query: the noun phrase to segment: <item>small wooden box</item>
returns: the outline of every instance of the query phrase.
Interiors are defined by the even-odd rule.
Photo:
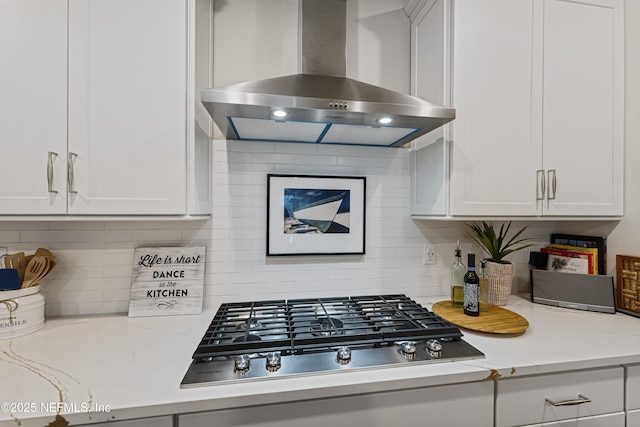
[[[640,258],[631,256],[621,255],[616,255],[616,307],[618,311],[635,316],[640,317]]]

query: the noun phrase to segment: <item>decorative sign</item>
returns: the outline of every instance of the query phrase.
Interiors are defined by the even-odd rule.
[[[129,311],[129,317],[192,314],[200,314],[202,310],[205,247],[143,247],[135,249]]]

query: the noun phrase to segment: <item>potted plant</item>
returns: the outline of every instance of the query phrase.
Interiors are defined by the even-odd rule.
[[[527,225],[516,232],[507,241],[507,236],[511,226],[511,220],[507,224],[503,223],[497,233],[492,223],[483,221],[480,223],[475,223],[467,224],[470,230],[468,234],[490,257],[486,259],[487,263],[486,273],[489,279],[489,301],[491,304],[503,306],[507,304],[511,291],[512,282],[515,270],[515,265],[511,262],[503,259],[508,255],[522,249],[532,246],[531,242],[526,244],[527,238],[518,238],[526,230]]]

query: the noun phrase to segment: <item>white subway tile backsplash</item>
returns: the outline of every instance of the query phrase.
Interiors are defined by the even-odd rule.
[[[228,155],[228,159],[227,159],[230,164],[248,164],[253,162],[254,154],[250,152],[229,152]]]
[[[313,155],[317,155],[317,145],[311,143],[299,144],[291,143],[289,144],[277,144],[275,147],[275,152],[278,153],[298,154]]]
[[[132,231],[131,238],[133,241],[149,243],[150,242],[179,242],[181,238],[181,231],[174,229],[156,229],[154,230],[136,230]],[[151,244],[152,247],[157,245]]]
[[[297,154],[269,153],[254,153],[252,159],[254,163],[277,164],[290,164],[296,162]]]
[[[130,289],[114,289],[113,290],[109,289],[104,291],[104,302],[117,302],[126,303],[128,307],[130,293]]]
[[[275,152],[275,145],[285,145],[287,144],[262,141],[246,141],[230,140],[226,142],[226,146],[229,153],[236,152],[259,153],[264,152]],[[225,148],[220,147],[221,150]]]
[[[256,163],[237,163],[229,162],[229,173],[252,173],[256,174],[259,173],[263,174],[274,173],[274,165],[270,164]]]
[[[316,155],[318,156],[298,155],[295,158],[295,164],[300,165],[314,165],[318,166],[327,165],[337,165],[338,157],[336,156]],[[301,173],[305,173],[303,169]]]
[[[116,221],[114,222],[108,222],[104,223],[104,230],[133,230],[154,229],[158,228],[160,224],[156,221]],[[81,222],[70,222],[68,226],[72,227],[76,224],[81,224]]]

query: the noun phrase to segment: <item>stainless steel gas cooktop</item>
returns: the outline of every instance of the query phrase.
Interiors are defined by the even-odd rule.
[[[463,359],[483,358],[484,354],[461,339],[463,335],[459,329],[404,295],[379,295],[330,298],[263,301],[222,304],[193,355],[193,360],[181,384],[181,388],[197,387],[229,382],[276,378],[358,369],[449,361]]]

